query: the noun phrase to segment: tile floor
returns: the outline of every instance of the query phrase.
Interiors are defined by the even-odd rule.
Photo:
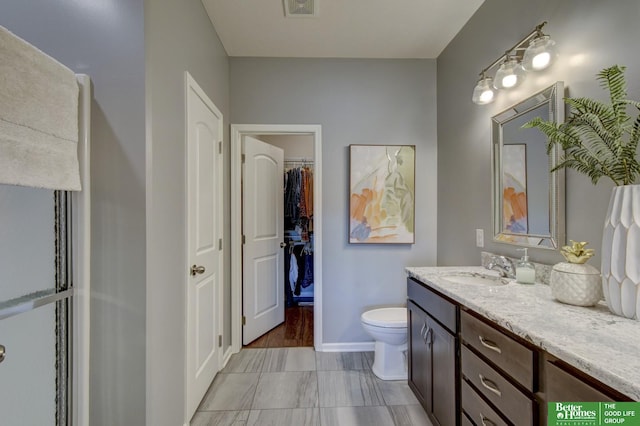
[[[312,347],[294,348],[243,349],[240,353],[233,355],[228,364],[216,377],[191,422],[191,426],[247,426],[251,425],[298,426],[432,426],[430,421],[405,381],[381,381],[371,371],[373,352],[355,352],[339,353],[315,352]]]

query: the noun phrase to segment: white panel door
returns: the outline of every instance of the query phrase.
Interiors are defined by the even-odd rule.
[[[243,167],[243,233],[245,241],[243,248],[243,314],[245,321],[243,332],[243,344],[247,344],[284,321],[284,252],[280,244],[284,241],[283,192],[283,150],[246,135],[243,140],[243,150],[245,161]]]
[[[222,115],[187,72],[186,76],[187,176],[187,264],[185,270],[187,276],[186,379],[186,421],[189,421],[220,368],[223,350],[220,346],[222,309],[222,186]]]

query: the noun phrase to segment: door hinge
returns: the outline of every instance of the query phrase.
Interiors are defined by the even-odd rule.
[[[246,318],[244,315],[242,318],[242,325],[245,326],[246,324]]]
[[[246,242],[246,240],[245,235],[242,235],[242,244],[245,244]]]
[[[242,154],[241,156],[241,160],[244,165],[246,157],[245,154]]]
[[[222,347],[222,335],[219,335],[218,338],[218,347]]]
[[[222,154],[222,141],[219,141],[218,144],[219,150],[219,154]]]
[[[221,250],[222,250],[222,239],[219,239],[218,249]]]

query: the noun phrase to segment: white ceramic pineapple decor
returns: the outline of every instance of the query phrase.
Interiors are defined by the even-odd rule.
[[[593,250],[584,248],[588,243],[571,241],[572,245],[562,247],[561,253],[567,261],[559,263],[553,266],[550,277],[550,284],[553,296],[559,301],[568,304],[580,306],[593,306],[603,297],[600,272],[594,267],[585,263],[594,254]]]

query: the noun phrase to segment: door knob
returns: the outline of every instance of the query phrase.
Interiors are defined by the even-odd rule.
[[[203,274],[205,271],[206,270],[204,266],[191,265],[190,272],[191,276],[195,276],[198,274]]]
[[[6,349],[4,345],[0,345],[0,363],[4,361],[5,357],[5,355]]]
[[[280,248],[285,248],[287,244],[284,242],[280,242]]]

